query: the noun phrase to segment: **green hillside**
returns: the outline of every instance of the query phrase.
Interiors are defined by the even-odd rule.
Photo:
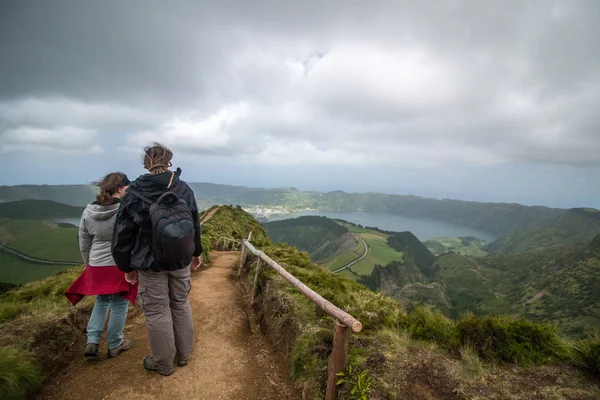
[[[387,243],[389,234],[377,230],[366,228],[344,221],[335,221],[326,217],[314,216],[306,216],[278,221],[270,222],[263,224],[274,243],[287,243],[301,250],[306,251],[313,262],[326,266],[333,271],[343,267],[362,256],[365,252],[364,242],[367,246],[367,254],[365,258],[354,264],[348,270],[340,272],[350,278],[355,280],[364,275],[369,276],[377,264],[384,265],[395,260],[402,260],[403,254],[393,248]]]
[[[512,307],[514,313],[535,321],[553,322],[564,332],[581,336],[583,332],[600,328],[600,255],[600,235],[598,235],[588,243],[578,245],[557,247],[547,250],[514,254],[493,254],[480,260],[482,266],[500,272],[499,279],[493,280],[495,289]]]
[[[12,202],[0,203],[0,218],[27,219],[48,219],[48,220],[64,218],[80,218],[85,208],[72,206],[48,200],[21,200]]]
[[[505,253],[516,253],[530,251],[546,250],[551,248],[568,244],[575,244],[591,240],[595,235],[600,233],[600,210],[590,209],[576,208],[565,212],[555,217],[548,219],[505,236],[488,245],[485,249],[489,251]]]
[[[19,185],[15,186],[0,186],[0,201],[4,202],[30,199],[35,200],[50,200],[56,202],[73,206],[84,206],[93,200],[97,192],[97,187],[90,185]]]
[[[62,265],[45,265],[37,263],[31,263],[20,259],[0,249],[0,282],[11,283],[19,285],[28,283],[49,277],[69,267]]]
[[[82,262],[78,246],[78,228],[72,225],[32,220],[0,218],[0,243],[22,254],[35,258],[58,261]],[[24,260],[5,251],[0,250],[0,282],[6,282],[20,284],[30,282],[50,276],[68,267],[57,265],[48,265]]]
[[[423,243],[415,236],[410,232],[397,232],[390,234],[387,240],[388,245],[397,251],[405,254],[405,258],[410,257],[414,262],[419,270],[426,276],[431,276],[436,272],[432,267],[435,257]]]
[[[423,242],[432,253],[437,256],[450,252],[461,254],[470,257],[483,257],[487,255],[487,253],[484,249],[486,242],[480,239],[473,237],[435,237]]]
[[[326,217],[310,216],[301,217],[271,222],[263,224],[274,243],[288,243],[293,245],[303,251],[307,251],[311,259],[316,263],[323,263],[327,260],[334,258],[340,252],[344,253],[349,250],[353,250],[358,244],[357,240],[350,234],[347,228]]]
[[[364,241],[367,246],[367,256],[362,260],[351,266],[350,273],[346,275],[356,280],[360,276],[370,275],[374,269],[376,265],[384,265],[393,261],[402,261],[404,254],[396,250],[389,246],[388,241],[389,234],[385,233],[381,231],[363,227],[343,221],[337,221],[345,226],[355,235]],[[353,255],[355,259],[364,254],[364,247],[361,242]],[[334,265],[329,265],[329,269],[334,269]]]
[[[72,225],[30,220],[16,219],[0,218],[0,242],[13,249],[30,256],[43,259],[61,261],[71,261],[76,262],[81,260],[78,244],[78,228]]]

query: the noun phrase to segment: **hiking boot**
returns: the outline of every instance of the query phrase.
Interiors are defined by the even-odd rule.
[[[184,359],[186,360],[180,360],[177,362],[177,366],[180,367],[184,367],[188,365],[189,361],[189,359]]]
[[[124,339],[121,345],[118,347],[114,349],[109,349],[107,353],[107,357],[109,358],[113,358],[117,356],[122,352],[127,350],[132,347],[134,343],[133,340],[129,339]]]
[[[146,356],[143,361],[143,365],[146,370],[156,372],[164,376],[168,376],[172,375],[175,371],[174,367],[173,367],[168,371],[162,371],[152,356],[150,355],[151,356]]]
[[[99,345],[95,343],[88,343],[85,348],[84,355],[86,357],[98,357],[99,355]]]

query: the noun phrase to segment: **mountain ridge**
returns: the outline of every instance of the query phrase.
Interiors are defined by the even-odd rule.
[[[497,203],[442,199],[442,200],[417,196],[379,193],[348,193],[340,190],[327,192],[302,191],[292,188],[279,188],[269,189],[208,183],[195,183],[190,183],[198,202],[204,204],[238,204],[244,206],[284,207],[288,209],[314,209],[326,211],[354,211],[361,210],[366,212],[395,214],[409,217],[433,219],[482,230],[501,236],[566,212],[568,210],[543,206],[527,206],[514,203]],[[22,185],[20,186],[0,186],[0,201],[34,198],[52,200],[66,204],[84,206],[93,199],[94,187],[85,185],[64,185],[60,186],[44,185]]]

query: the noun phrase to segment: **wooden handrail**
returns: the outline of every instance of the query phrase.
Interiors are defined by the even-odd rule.
[[[329,315],[353,330],[355,332],[360,332],[362,329],[362,324],[352,316],[331,303],[320,295],[311,289],[287,271],[277,263],[261,251],[259,251],[252,246],[247,240],[244,240],[244,244],[252,254],[256,255],[260,259],[270,266],[276,271],[285,279],[299,290],[299,291],[316,304]]]
[[[328,370],[328,381],[325,396],[325,400],[335,400],[337,397],[337,391],[338,387],[337,383],[339,374],[345,371],[348,352],[348,348],[350,329],[355,332],[360,332],[362,329],[362,324],[352,316],[331,303],[303,283],[287,271],[263,252],[255,248],[250,242],[251,233],[247,240],[244,240],[240,247],[241,252],[240,263],[237,275],[240,276],[242,270],[246,259],[247,250],[258,257],[252,290],[251,303],[254,303],[257,291],[257,283],[258,277],[261,272],[261,261],[269,266],[279,273],[282,277],[294,286],[305,296],[311,300],[325,312],[335,319],[335,323],[332,350]]]

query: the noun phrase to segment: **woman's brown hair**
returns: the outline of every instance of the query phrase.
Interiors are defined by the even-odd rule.
[[[101,181],[93,183],[100,188],[100,191],[96,198],[98,203],[104,206],[113,204],[117,202],[117,198],[113,197],[120,187],[127,186],[129,181],[124,173],[120,172],[115,172],[107,174]]]
[[[160,143],[155,142],[144,148],[143,162],[144,168],[148,170],[152,174],[158,174],[166,172],[168,168],[172,166],[171,161],[173,157],[172,151],[168,148]]]

